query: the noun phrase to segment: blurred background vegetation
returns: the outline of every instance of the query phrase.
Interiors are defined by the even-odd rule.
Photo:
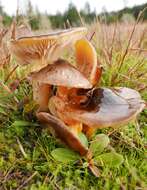
[[[140,11],[147,7],[147,3],[143,4],[144,5],[135,6],[131,8],[127,8],[127,7],[119,11],[113,12],[109,12],[109,14],[105,8],[103,8],[102,14],[97,14],[95,10],[91,10],[90,4],[88,3],[89,2],[85,3],[85,7],[78,12],[76,6],[72,3],[69,4],[67,9],[64,13],[58,12],[54,15],[52,15],[45,13],[41,13],[38,8],[34,8],[29,0],[28,1],[27,6],[25,10],[26,10],[24,14],[19,13],[19,15],[17,18],[19,22],[20,23],[26,21],[28,22],[33,30],[53,28],[65,28],[71,26],[77,26],[81,25],[81,21],[82,22],[90,24],[97,19],[101,21],[102,22],[109,24],[117,21],[124,22],[131,22],[136,20]],[[3,26],[8,27],[11,23],[14,16],[9,16],[4,10],[0,2],[0,25],[5,25]],[[147,12],[146,10],[143,16],[143,21],[147,20]]]

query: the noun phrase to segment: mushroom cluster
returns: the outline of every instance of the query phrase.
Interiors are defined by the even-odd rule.
[[[24,65],[32,64],[34,65],[29,77],[33,87],[33,98],[39,106],[39,108],[36,114],[40,122],[50,127],[54,130],[57,137],[59,138],[74,150],[79,152],[82,155],[87,155],[88,149],[80,140],[78,135],[81,131],[89,137],[93,134],[96,129],[107,127],[116,127],[127,123],[135,118],[139,112],[141,112],[145,105],[141,98],[139,93],[135,90],[123,87],[111,88],[111,89],[100,87],[96,87],[101,77],[102,71],[101,66],[97,59],[97,54],[95,49],[90,42],[86,38],[87,29],[83,27],[78,28],[74,28],[39,36],[34,35],[15,39],[10,42],[10,49],[12,53],[17,59],[19,64]],[[76,62],[76,66],[71,65],[68,61],[60,58],[65,49],[70,47],[74,47]]]

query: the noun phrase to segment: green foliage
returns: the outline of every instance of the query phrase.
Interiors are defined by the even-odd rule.
[[[38,10],[34,11],[33,7],[30,1],[28,1],[28,6],[26,12],[29,22],[30,25],[33,30],[38,30],[39,29],[40,21],[40,14]]]
[[[63,18],[64,16],[64,18],[65,23],[68,19],[70,23],[70,24],[74,25],[78,23],[79,19],[78,20],[78,15],[76,6],[74,4],[70,3],[68,7],[68,9],[69,10],[65,11]]]
[[[3,25],[6,26],[10,26],[10,25],[12,22],[13,18],[10,16],[6,14],[4,14],[3,17]]]
[[[16,119],[12,125],[12,127],[25,127],[30,126],[30,127],[35,125],[35,124],[31,122],[18,120],[18,122]]]
[[[56,15],[51,15],[47,17],[50,19],[52,27],[55,28],[63,28],[64,26],[64,19],[61,13],[59,12],[57,12]]]
[[[113,152],[109,152],[111,153],[105,153],[100,155],[96,157],[95,158],[96,162],[101,163],[105,165],[107,165],[107,167],[111,167],[109,168],[114,167],[118,167],[121,163],[122,165],[123,160],[123,156],[120,154]]]
[[[58,148],[54,150],[51,152],[51,154],[55,160],[61,162],[65,163],[69,163],[75,161],[77,161],[80,157],[78,154],[73,151],[69,149],[63,148]]]
[[[29,23],[33,31],[34,30],[38,30],[39,28],[39,17],[35,16],[34,16],[29,19]]]
[[[98,134],[93,141],[91,141],[90,147],[89,147],[93,154],[95,155],[99,154],[104,151],[104,150],[108,145],[110,141],[107,135],[103,134]]]
[[[82,133],[82,132],[78,134],[78,136],[80,140],[85,147],[88,147],[88,140],[84,133]]]

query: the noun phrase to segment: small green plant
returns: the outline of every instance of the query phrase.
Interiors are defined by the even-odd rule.
[[[108,151],[107,148],[110,142],[110,141],[107,135],[103,134],[98,134],[100,135],[96,135],[96,137],[91,142],[89,148],[89,150],[92,155],[91,159],[93,159],[94,164],[96,161],[96,165],[104,165],[111,168],[112,167],[117,167],[121,164],[123,163],[123,157],[122,155],[115,152],[114,150],[110,152],[105,152]],[[71,150],[66,148],[55,148],[51,153],[52,157],[57,161],[64,163],[76,163],[74,162],[79,161],[83,158],[78,155],[78,154]],[[89,140],[85,140],[86,138],[86,137],[83,133],[84,138],[84,142],[86,141],[86,146],[88,141]],[[85,164],[83,163],[84,166],[86,163],[87,161],[87,167],[89,166],[88,162],[85,158]]]

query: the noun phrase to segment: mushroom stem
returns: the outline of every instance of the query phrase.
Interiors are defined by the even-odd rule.
[[[83,131],[89,139],[91,139],[93,134],[94,134],[96,130],[93,126],[93,128],[87,125],[84,125],[83,127]]]
[[[35,81],[32,82],[33,92],[33,98],[39,106],[39,110],[37,111],[48,111],[48,105],[49,99],[51,92],[51,85],[38,82],[37,80],[37,82]]]
[[[83,129],[82,123],[79,122],[73,125],[69,125],[69,127],[74,134],[77,135],[82,131],[82,127]]]

